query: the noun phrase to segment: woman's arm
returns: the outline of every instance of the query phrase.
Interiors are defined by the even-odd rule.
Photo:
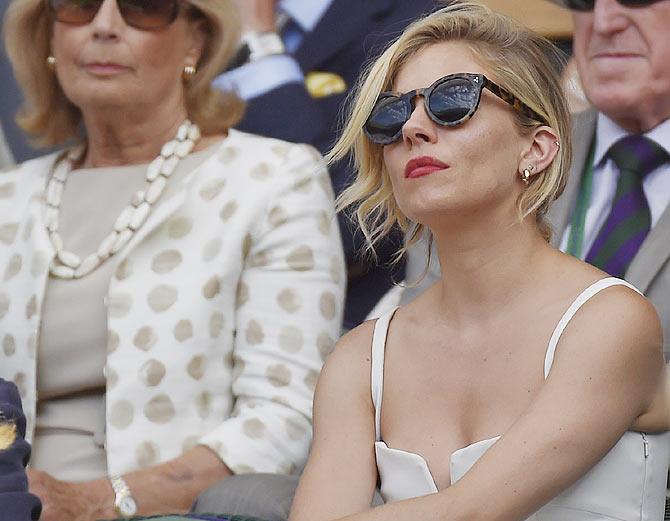
[[[631,425],[648,410],[661,384],[663,372],[660,325],[653,307],[644,299],[626,288],[613,288],[586,304],[571,322],[561,338],[551,372],[532,404],[502,437],[472,468],[460,481],[436,494],[394,503],[346,517],[346,521],[391,521],[420,519],[424,521],[518,521],[524,519],[576,481],[601,459]],[[314,516],[309,521],[324,521],[336,517],[330,515]]]
[[[303,474],[293,503],[290,517],[290,521],[313,521],[334,519],[370,508],[377,478],[374,444],[375,440],[374,415],[370,387],[370,350],[373,322],[366,322],[345,336],[328,359],[321,374],[315,395],[314,410],[314,437],[309,459]]]

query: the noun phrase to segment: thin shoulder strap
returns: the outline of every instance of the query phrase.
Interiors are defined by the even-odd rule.
[[[628,287],[641,294],[639,290],[629,283],[621,279],[613,277],[607,277],[596,282],[587,288],[576,298],[572,304],[564,314],[556,327],[550,339],[545,358],[544,369],[544,375],[546,379],[552,367],[556,348],[562,334],[572,318],[581,307],[590,299],[601,291],[615,285],[620,285]]]
[[[373,404],[375,411],[375,438],[377,442],[381,439],[381,433],[380,424],[382,395],[383,391],[384,363],[386,340],[390,322],[397,308],[395,308],[377,318],[374,329],[372,342],[371,359],[371,391]]]

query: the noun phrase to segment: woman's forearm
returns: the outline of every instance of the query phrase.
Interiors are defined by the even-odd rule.
[[[138,515],[151,515],[163,513],[176,513],[188,511],[199,494],[219,481],[231,475],[231,472],[212,450],[204,446],[198,446],[179,457],[159,465],[123,475],[138,506]],[[100,505],[100,514],[110,518],[117,517],[114,507],[114,495],[107,479],[101,479],[91,482],[93,501]]]

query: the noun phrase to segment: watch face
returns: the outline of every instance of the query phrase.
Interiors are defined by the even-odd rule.
[[[131,496],[126,496],[119,501],[117,505],[120,514],[127,517],[136,514],[137,510],[137,506],[135,501]]]

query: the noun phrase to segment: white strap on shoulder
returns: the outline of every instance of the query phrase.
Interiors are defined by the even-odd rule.
[[[607,277],[596,282],[587,288],[576,298],[572,304],[564,314],[556,327],[550,339],[545,358],[544,369],[544,377],[546,379],[552,367],[556,348],[562,334],[570,321],[579,309],[589,300],[601,291],[615,285],[622,285],[628,287],[641,294],[643,294],[631,284],[621,279],[614,277]]]
[[[382,395],[383,391],[384,363],[386,340],[389,326],[391,319],[398,308],[397,307],[378,317],[374,329],[372,342],[371,361],[371,389],[372,399],[375,411],[375,436],[376,442],[380,440],[381,431],[380,424]]]

